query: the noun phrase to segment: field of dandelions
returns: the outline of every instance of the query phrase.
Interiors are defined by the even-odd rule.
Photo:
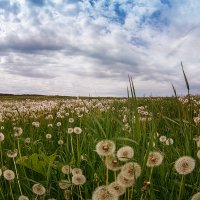
[[[143,200],[200,200],[200,97],[194,96],[163,98],[137,98],[133,96],[121,99],[107,98],[90,98],[86,99],[72,98],[40,98],[18,99],[14,97],[10,99],[0,100],[0,200],[54,200],[68,199],[73,200]]]

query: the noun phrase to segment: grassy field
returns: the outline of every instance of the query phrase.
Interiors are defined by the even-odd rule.
[[[21,200],[32,199],[55,199],[60,200],[64,199],[83,200],[89,199],[100,200],[122,199],[127,200],[135,199],[142,200],[151,200],[200,199],[200,195],[193,196],[200,191],[200,176],[199,171],[200,161],[200,98],[196,96],[161,98],[137,98],[133,96],[128,98],[109,99],[97,98],[84,99],[78,98],[26,97],[2,97],[0,104],[0,126],[1,130],[0,137],[0,199],[11,200],[17,199]],[[130,93],[134,94],[134,90]]]

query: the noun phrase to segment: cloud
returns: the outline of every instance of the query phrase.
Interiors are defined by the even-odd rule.
[[[147,94],[164,95],[172,95],[171,82],[176,86],[181,93],[184,91],[185,85],[180,66],[182,60],[188,76],[195,93],[199,92],[198,86],[199,82],[198,76],[199,70],[198,66],[200,46],[198,37],[200,33],[200,16],[199,12],[200,2],[192,0],[175,1],[167,0],[133,0],[104,0],[100,1],[92,0],[84,0],[80,1],[64,0],[53,1],[45,0],[10,0],[8,1],[0,1],[0,65],[1,75],[10,78],[11,82],[5,80],[3,91],[10,90],[15,84],[15,92],[42,93],[54,94],[60,90],[60,94],[83,95],[93,94],[100,95],[126,95],[126,85],[128,85],[128,75],[132,75],[139,90],[137,90],[139,95]],[[34,87],[36,81],[40,87]],[[44,89],[41,88],[45,79]],[[30,84],[24,84],[26,80]],[[20,87],[23,82],[24,88]]]

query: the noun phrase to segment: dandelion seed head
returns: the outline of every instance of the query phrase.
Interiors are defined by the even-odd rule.
[[[96,152],[101,156],[107,156],[112,155],[115,151],[115,147],[116,149],[114,142],[110,140],[105,140],[98,142],[96,146]]]
[[[166,136],[162,135],[161,137],[160,135],[159,141],[163,143],[166,142],[167,138]]]
[[[3,174],[4,178],[9,181],[15,180],[14,179],[15,177],[15,173],[11,170],[8,169],[4,171]]]
[[[75,127],[73,131],[74,131],[74,133],[78,135],[82,133],[82,129],[79,127]]]
[[[65,144],[64,143],[64,142],[61,138],[59,141],[58,139],[58,144],[61,145]]]
[[[52,137],[52,135],[50,134],[46,134],[46,139],[51,139]]]
[[[35,183],[32,187],[32,190],[34,194],[41,196],[45,194],[46,193],[46,189],[45,188],[42,184],[38,183],[36,185]]]
[[[64,165],[61,170],[63,174],[70,174],[72,172],[72,168],[68,165]]]
[[[79,168],[73,168],[72,171],[72,175],[81,175],[82,174],[82,170]]]
[[[133,158],[134,154],[134,151],[132,147],[128,146],[123,146],[125,147],[121,147],[117,152],[117,158],[121,161],[127,161],[132,158]]]
[[[27,196],[23,195],[22,195],[17,199],[20,200],[29,200],[29,198]]]
[[[174,141],[172,138],[168,138],[165,142],[166,145],[173,145]]]
[[[74,130],[73,128],[68,128],[67,132],[68,134],[72,134]]]
[[[28,136],[26,139],[25,137],[25,143],[28,144],[32,141],[31,140]]]
[[[197,154],[197,158],[200,159],[200,150],[198,150]]]
[[[199,192],[195,194],[194,194],[191,199],[192,200],[200,200],[200,192]]]
[[[127,179],[134,179],[138,178],[141,174],[141,168],[139,164],[134,162],[128,162],[130,163],[126,163],[123,167],[122,165],[121,172],[121,174]]]
[[[58,183],[60,188],[64,190],[69,188],[71,186],[71,182],[67,180],[60,180],[62,181],[58,181],[60,182]]]
[[[115,195],[113,196],[118,196],[116,197],[123,195],[125,192],[125,188],[121,186],[118,182],[113,182],[109,184],[108,189],[109,193]]]
[[[10,150],[7,152],[7,156],[10,158],[14,158],[17,157],[18,153],[18,150],[16,149],[14,150]]]
[[[117,171],[121,169],[121,167],[118,160],[117,160],[115,156],[111,155],[112,156],[107,156],[107,165],[108,169],[113,171]]]
[[[128,179],[123,176],[122,173],[119,173],[117,177],[117,181],[121,186],[126,188],[130,187],[135,183],[135,179]]]
[[[184,175],[191,173],[194,170],[195,166],[195,161],[192,157],[188,156],[183,156],[181,157],[175,161],[175,169],[179,174]]]
[[[5,137],[3,133],[0,132],[0,142],[4,141]]]
[[[72,118],[70,118],[68,119],[69,123],[73,123],[74,121],[74,119]]]
[[[156,167],[162,164],[163,160],[163,155],[159,152],[150,152],[148,156],[147,162],[146,166],[147,164],[147,167]]]
[[[109,191],[107,191],[106,186],[101,186],[97,188],[96,188],[92,195],[92,200],[118,200],[118,197],[113,195],[114,194],[109,193]]]
[[[86,181],[86,180],[85,176],[81,174],[76,174],[78,175],[73,175],[72,179],[72,183],[75,185],[83,185]]]
[[[17,137],[21,136],[23,132],[23,129],[20,127],[16,127],[15,129],[15,133],[14,136]]]

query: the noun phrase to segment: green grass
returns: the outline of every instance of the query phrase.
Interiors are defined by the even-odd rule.
[[[190,199],[192,195],[200,191],[199,167],[200,165],[197,155],[198,148],[196,143],[193,139],[197,136],[200,136],[200,125],[194,123],[193,118],[197,116],[200,108],[200,97],[190,97],[187,103],[180,101],[178,97],[164,98],[135,98],[133,88],[129,94],[134,98],[124,99],[85,99],[74,99],[62,98],[56,99],[45,97],[35,100],[32,96],[29,101],[22,98],[18,99],[12,98],[1,102],[1,114],[2,118],[0,125],[2,128],[1,132],[5,135],[5,140],[1,142],[1,152],[3,163],[1,162],[0,167],[3,171],[10,169],[16,172],[13,160],[6,155],[9,150],[18,149],[18,154],[15,159],[19,180],[16,175],[14,180],[10,182],[5,179],[2,174],[0,178],[0,199],[12,199],[10,184],[13,192],[14,199],[18,199],[20,195],[20,186],[23,194],[27,196],[31,199],[64,199],[64,190],[60,189],[58,184],[60,180],[72,180],[72,174],[66,175],[62,173],[61,169],[64,165],[68,165],[74,168],[81,168],[86,179],[86,183],[81,186],[77,186],[72,183],[68,189],[70,193],[69,199],[91,199],[93,191],[99,186],[106,185],[106,166],[103,158],[99,156],[95,150],[97,143],[102,140],[108,139],[113,141],[116,146],[116,151],[121,147],[126,145],[131,146],[134,150],[134,156],[130,161],[136,162],[140,164],[142,171],[141,175],[135,182],[134,186],[126,190],[126,193],[118,199],[131,199],[170,200],[178,199],[181,180],[182,176],[177,173],[174,167],[174,163],[179,157],[187,155],[193,157],[196,162],[195,169],[183,179],[180,199]],[[150,151],[157,151],[162,153],[164,157],[163,161],[161,165],[153,168],[149,186],[143,182],[150,179],[151,169],[146,166],[148,155]],[[45,195],[39,196],[35,195],[32,191],[32,186],[36,183],[41,183],[46,189]],[[174,140],[173,145],[167,145],[159,141],[159,137],[163,135]],[[68,129],[75,127],[81,127],[82,131],[80,135],[66,133]],[[109,169],[108,174],[109,184],[115,180],[115,173]],[[24,132],[18,137],[14,136],[15,131],[13,127],[21,127]],[[138,113],[138,107],[144,106],[145,115]],[[33,127],[32,122],[39,122],[39,127]],[[52,139],[46,139],[46,134],[52,134]],[[74,123],[69,123],[68,118],[74,118]],[[46,119],[47,115],[52,115],[54,119]],[[25,138],[30,138],[30,143],[25,143]],[[56,122],[61,122],[62,126],[58,127]],[[63,144],[59,145],[58,140],[63,140]],[[54,127],[47,127],[51,123]],[[55,104],[49,105],[52,100]],[[126,163],[119,162],[121,166]]]

